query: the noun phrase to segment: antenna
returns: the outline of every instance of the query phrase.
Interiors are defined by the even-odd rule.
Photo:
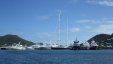
[[[77,37],[75,38],[77,39],[73,40],[77,42],[77,40],[78,42]]]

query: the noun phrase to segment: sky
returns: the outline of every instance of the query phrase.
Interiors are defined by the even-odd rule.
[[[77,38],[80,42],[84,42],[96,35],[99,34],[112,34],[113,32],[113,0],[0,0],[0,36],[6,35],[7,34],[11,34],[18,35],[23,38],[27,40],[35,42],[35,43],[40,42],[49,42],[49,41],[53,42],[58,41],[58,40],[64,42],[62,43],[70,42],[68,41],[73,42]],[[59,29],[58,31],[59,26],[60,25],[60,40],[59,37]],[[59,25],[58,23],[60,19],[60,23]],[[59,16],[60,14],[60,18]]]

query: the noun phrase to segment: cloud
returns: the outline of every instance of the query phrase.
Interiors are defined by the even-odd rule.
[[[106,0],[104,1],[97,2],[99,3],[97,4],[109,6],[113,6],[113,0]]]
[[[99,19],[99,20],[91,20],[91,19],[87,19],[85,20],[83,19],[83,20],[78,20],[75,22],[78,23],[78,25],[80,25],[79,27],[81,27],[83,32],[84,30],[88,32],[92,32],[92,33],[106,33],[106,34],[110,34],[113,33],[113,28],[112,27],[113,27],[113,18],[103,18],[103,19]],[[80,28],[77,28],[77,27],[71,29],[71,32],[77,32],[80,31]],[[83,25],[81,26],[81,25]]]
[[[91,29],[91,26],[84,26],[85,29]]]
[[[75,23],[80,24],[95,25],[108,24],[113,24],[113,18],[105,18],[97,20],[88,19],[76,20]]]
[[[112,29],[113,25],[113,24],[106,24],[104,25],[100,25],[95,29],[91,32],[102,33],[110,34],[113,33],[113,27]]]
[[[81,20],[76,20],[75,23],[79,24],[83,24],[92,25],[97,24],[101,24],[103,20],[97,20],[87,19],[83,19]]]
[[[49,16],[37,16],[36,18],[39,20],[48,20],[49,18]]]
[[[108,24],[113,24],[113,21],[107,21]]]
[[[42,37],[44,36],[45,37],[50,37],[56,34],[54,33],[56,32],[41,32],[36,34],[39,36]]]
[[[69,30],[72,32],[79,32],[80,30],[80,28],[76,27],[72,28]]]
[[[77,20],[76,23],[93,23],[95,21],[93,20],[86,19],[82,20]]]
[[[113,24],[113,18],[103,18],[105,19],[101,20],[103,23],[104,24]]]
[[[87,0],[88,3],[91,3],[100,5],[109,6],[113,6],[113,0]]]

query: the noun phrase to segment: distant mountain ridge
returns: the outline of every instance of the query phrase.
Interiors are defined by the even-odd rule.
[[[35,44],[33,42],[29,41],[26,40],[22,38],[17,35],[7,34],[8,35],[0,36],[0,46],[5,46],[3,45],[8,46],[9,46],[13,44],[16,44],[21,41],[21,44],[25,46],[25,45],[29,46]]]

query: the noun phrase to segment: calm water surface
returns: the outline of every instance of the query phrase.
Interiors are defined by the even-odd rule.
[[[43,50],[27,51],[23,51],[5,50],[7,51],[3,50],[0,50],[0,64],[113,64],[113,50],[93,50],[95,51],[91,50],[82,50],[78,51],[70,50]]]

